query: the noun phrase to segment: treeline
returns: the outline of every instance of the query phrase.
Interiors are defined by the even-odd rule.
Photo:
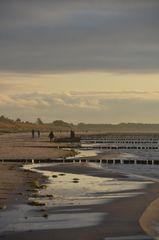
[[[23,121],[19,118],[15,119],[17,120],[10,119],[2,115],[1,117],[0,115],[0,131],[3,132],[8,132],[25,131],[29,131],[33,128],[35,129],[39,129],[42,131],[51,131],[49,130],[58,131],[70,131],[71,129],[75,131],[88,133],[92,133],[96,132],[98,133],[123,132],[127,132],[127,133],[131,132],[135,133],[142,132],[159,133],[159,124],[152,124],[134,123],[130,123],[110,124],[97,124],[81,123],[75,124],[66,122],[62,120],[56,120],[50,123],[45,123],[39,118],[37,118],[36,122]]]
[[[49,130],[58,131],[69,131],[75,127],[76,126],[71,123],[68,123],[61,120],[56,120],[51,123],[45,123],[39,118],[36,119],[36,122],[23,121],[19,118],[18,118],[15,120],[8,118],[2,115],[0,117],[0,132],[10,132],[27,131],[31,131],[32,129],[44,131],[51,131]]]

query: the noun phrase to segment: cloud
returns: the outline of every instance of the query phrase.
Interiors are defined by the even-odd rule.
[[[159,34],[158,27],[159,17],[158,13],[159,9],[159,1],[155,0],[136,0],[132,1],[114,0],[101,0],[97,1],[89,0],[47,1],[34,1],[2,0],[0,3],[0,47],[1,54],[0,59],[0,71],[30,72],[47,72],[86,71],[93,70],[97,71],[140,72],[158,72],[159,66]]]
[[[130,91],[86,92],[75,92],[57,93],[47,94],[37,93],[9,95],[0,95],[0,108],[1,114],[14,118],[20,117],[25,120],[29,120],[34,121],[38,117],[42,118],[45,121],[50,122],[56,119],[62,119],[71,122],[98,122],[102,123],[137,122],[158,122],[159,114],[156,110],[159,104],[159,91],[148,92],[144,91],[135,91]]]
[[[40,93],[34,92],[25,94],[25,93],[21,94],[11,95],[0,94],[0,104],[3,105],[11,104],[15,105],[19,107],[30,107],[34,108],[39,107],[50,107],[53,105],[59,107],[57,106],[62,106],[68,108],[77,108],[93,109],[97,110],[103,108],[105,108],[105,103],[109,102],[118,101],[124,101],[128,100],[143,101],[147,100],[148,101],[159,101],[159,91],[150,91],[152,92],[145,91],[136,90],[132,91],[113,91],[87,92],[73,91],[61,93],[50,93],[52,94]]]

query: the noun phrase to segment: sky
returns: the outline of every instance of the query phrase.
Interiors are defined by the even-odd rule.
[[[138,122],[147,123],[159,123],[159,30],[159,0],[56,0],[0,0],[0,114],[15,119],[19,117],[23,120],[35,121],[39,117],[45,122],[51,122],[57,119],[75,123],[81,122],[100,123]]]

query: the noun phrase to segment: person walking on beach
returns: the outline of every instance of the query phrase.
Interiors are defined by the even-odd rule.
[[[36,130],[32,129],[32,136],[33,140],[35,136],[35,131]]]
[[[75,133],[72,129],[70,132],[70,137],[71,139],[75,138]]]
[[[50,141],[51,143],[54,137],[54,135],[52,131],[51,131],[48,136],[50,139]]]

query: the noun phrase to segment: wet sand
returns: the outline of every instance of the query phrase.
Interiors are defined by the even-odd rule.
[[[29,188],[30,182],[37,180],[41,182],[45,180],[41,175],[33,172],[25,171],[21,169],[20,168],[21,165],[15,164],[0,164],[0,207],[1,209],[10,207],[14,204],[18,204],[22,202],[26,202],[28,198],[27,188],[28,190]]]
[[[90,205],[88,212],[100,212],[105,214],[104,218],[102,218],[100,224],[93,226],[87,227],[66,229],[62,228],[61,229],[45,230],[31,231],[15,233],[14,232],[5,234],[3,236],[4,239],[21,239],[28,240],[36,239],[40,240],[44,239],[51,240],[51,239],[60,240],[66,239],[73,240],[100,240],[109,237],[134,236],[134,239],[141,239],[139,236],[143,237],[142,239],[154,239],[152,238],[147,238],[146,234],[141,227],[139,223],[139,220],[145,210],[151,203],[155,199],[159,196],[159,186],[158,182],[153,184],[149,184],[147,188],[143,190],[144,194],[139,195],[127,198],[123,198],[107,203],[96,205]],[[86,174],[90,175],[95,174],[96,176],[103,177],[101,173],[103,170],[91,168],[81,165],[79,168],[79,165],[67,164],[69,165],[62,165],[56,166],[52,170],[56,171],[65,172],[71,172],[81,174]],[[71,209],[71,213],[76,213],[78,207],[72,206]],[[112,176],[124,179],[120,174],[112,173],[111,177]],[[52,213],[56,212],[57,208],[51,209]],[[110,173],[107,175],[107,172],[104,172],[105,176],[109,176],[110,178]],[[88,206],[82,206],[82,208],[88,208]],[[64,210],[61,206],[58,210]],[[71,207],[67,207],[68,212]],[[79,213],[81,207],[79,205]]]
[[[7,165],[1,164],[0,167],[0,204],[1,208],[5,208],[9,203],[10,202],[12,202],[15,197],[16,193],[21,187],[24,181],[24,175],[20,172],[22,171],[17,170],[16,166],[12,165]]]
[[[83,174],[91,176],[96,176],[106,178],[127,178],[125,175],[117,172],[111,171],[112,170],[106,171],[106,170],[101,168],[99,164],[99,168],[93,167],[93,163],[91,168],[91,164],[88,165],[87,163],[75,163],[73,164],[60,164],[53,166],[49,165],[51,166],[40,167],[37,169],[53,171],[58,172],[70,173],[83,175]]]

